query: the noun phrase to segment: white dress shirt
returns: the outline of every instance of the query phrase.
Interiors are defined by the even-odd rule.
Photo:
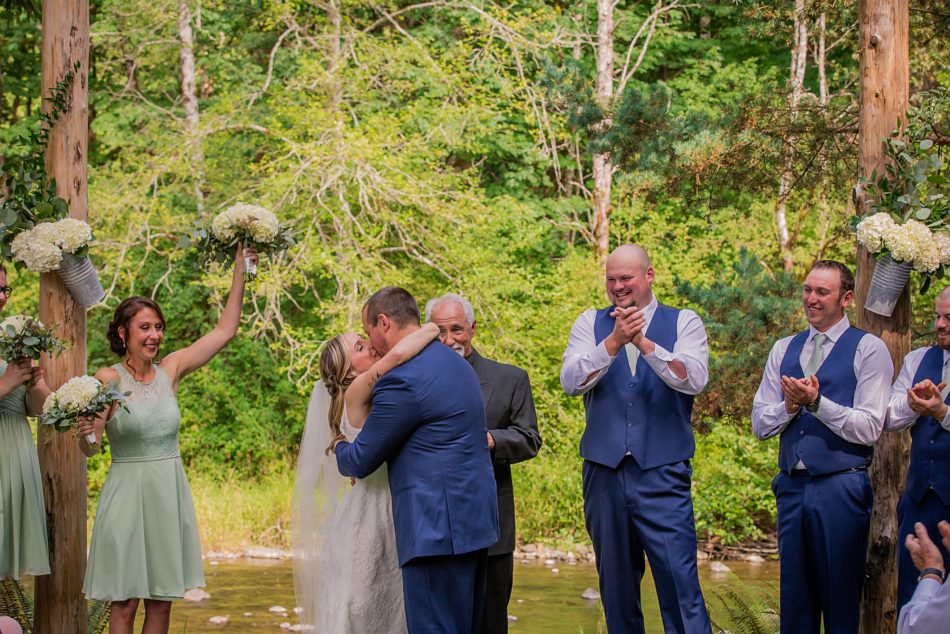
[[[926,347],[913,350],[905,356],[900,373],[891,391],[887,419],[884,426],[887,431],[900,431],[911,427],[917,420],[919,415],[912,410],[907,400],[907,392],[913,385],[913,379],[924,356],[931,347]],[[941,423],[942,427],[950,432],[950,408]],[[943,350],[943,363],[945,367],[950,360],[950,352]]]
[[[865,445],[874,445],[884,428],[893,370],[893,365],[884,341],[868,333],[858,343],[853,365],[857,381],[852,407],[840,405],[823,396],[814,416],[836,434],[847,441]],[[786,412],[780,381],[781,375],[780,367],[793,335],[777,341],[772,348],[758,389],[754,398],[752,417],[753,432],[761,441],[780,434],[798,414]],[[846,315],[824,333],[829,339],[822,348],[822,362],[827,358],[841,336],[851,326]],[[813,340],[818,331],[810,326],[807,339],[800,353],[799,360],[803,368],[811,356],[814,345]]]
[[[924,578],[919,582],[911,599],[901,610],[898,620],[897,629],[897,634],[946,634],[950,628],[950,583],[941,584],[934,578]]]
[[[677,339],[671,352],[657,344],[654,351],[644,357],[644,361],[669,388],[686,394],[695,395],[702,391],[708,380],[708,346],[706,333],[700,317],[693,310],[681,309],[678,314],[677,327]],[[610,356],[603,341],[597,343],[594,331],[596,309],[589,309],[580,315],[572,326],[567,347],[563,355],[560,379],[563,388],[570,397],[580,395],[593,388],[607,371],[617,356]],[[639,350],[629,342],[620,353],[626,354],[631,367],[631,372],[635,373]],[[648,331],[658,304],[654,297],[643,310],[646,322],[644,333]],[[687,369],[686,377],[681,379],[674,374],[667,364],[671,361],[681,361]],[[586,380],[593,374],[591,381]]]

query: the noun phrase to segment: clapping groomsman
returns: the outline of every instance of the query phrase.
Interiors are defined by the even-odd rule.
[[[486,634],[501,634],[508,631],[508,605],[512,591],[513,569],[513,553],[515,546],[515,520],[511,464],[535,458],[541,446],[534,403],[527,372],[515,366],[501,363],[482,357],[472,344],[476,329],[474,310],[468,301],[456,294],[447,294],[429,301],[426,306],[426,319],[439,326],[441,342],[468,360],[478,377],[486,407],[487,440],[492,460],[497,490],[500,538],[488,551],[486,602]]]
[[[752,428],[761,441],[780,434],[779,472],[771,485],[777,501],[780,566],[781,631],[785,634],[819,634],[823,619],[825,634],[857,633],[873,496],[867,470],[875,443],[883,429],[894,368],[886,346],[879,338],[851,326],[844,310],[853,301],[854,278],[847,266],[836,261],[820,260],[815,262],[802,287],[802,301],[809,330],[779,340],[772,348],[753,405]]]
[[[912,442],[905,488],[897,506],[901,540],[915,533],[915,524],[920,521],[931,534],[936,535],[938,522],[950,517],[950,418],[947,401],[950,378],[950,285],[938,295],[935,306],[936,345],[913,350],[905,357],[901,371],[891,392],[886,431],[910,430]],[[918,571],[907,549],[898,548],[898,610],[911,599],[917,585]],[[944,572],[950,564],[950,557],[943,543],[937,540],[936,545],[943,557]]]
[[[673,308],[658,302],[651,291],[655,273],[646,250],[630,243],[616,248],[606,260],[605,285],[611,304],[603,309],[584,311],[574,323],[564,355],[560,379],[567,395],[584,395],[586,426],[580,444],[583,467],[583,491],[586,526],[594,546],[607,629],[614,634],[644,633],[645,626],[639,593],[647,556],[654,577],[665,633],[706,634],[712,633],[697,574],[697,544],[691,494],[691,464],[694,448],[691,414],[694,397],[705,387],[708,377],[708,344],[701,318],[691,310]]]

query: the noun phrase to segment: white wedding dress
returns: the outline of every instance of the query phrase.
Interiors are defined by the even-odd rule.
[[[351,487],[349,478],[339,477],[333,453],[324,458],[325,439],[330,435],[320,400],[328,397],[319,382],[311,400],[311,408],[301,446],[294,502],[294,561],[296,589],[304,628],[323,634],[407,634],[402,579],[397,557],[391,498],[385,464],[366,479],[358,479]],[[340,429],[349,442],[354,441],[361,430],[350,427],[344,410]]]

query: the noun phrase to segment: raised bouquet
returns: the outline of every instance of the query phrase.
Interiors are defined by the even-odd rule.
[[[212,221],[209,227],[199,227],[188,237],[183,238],[182,245],[187,246],[194,242],[198,247],[204,261],[225,262],[233,256],[236,245],[240,242],[246,247],[252,247],[260,253],[276,253],[284,250],[295,243],[287,228],[279,223],[276,217],[272,212],[260,206],[238,203],[218,214]],[[249,259],[245,258],[245,275],[251,280],[256,273],[256,267]]]
[[[53,336],[52,330],[48,328],[41,322],[27,315],[12,315],[0,322],[0,358],[8,362],[23,358],[38,360],[42,352],[50,354],[61,350],[66,346],[63,342]]]
[[[79,376],[71,379],[49,395],[44,403],[41,418],[42,424],[49,425],[58,432],[64,432],[75,426],[77,419],[83,416],[96,416],[115,403],[124,408],[125,398],[129,393],[121,393],[114,383],[106,384],[91,376]],[[95,434],[91,432],[85,438],[91,445],[96,443]]]
[[[18,233],[11,243],[11,249],[14,260],[24,265],[33,272],[42,273],[59,270],[62,263],[64,253],[80,256],[85,256],[93,236],[90,225],[81,219],[65,218],[54,222],[42,222],[31,228]]]

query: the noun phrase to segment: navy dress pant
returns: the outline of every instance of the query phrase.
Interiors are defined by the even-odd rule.
[[[586,526],[594,548],[608,632],[619,634],[644,634],[645,627],[641,604],[640,585],[645,569],[644,553],[648,558],[656,586],[665,633],[711,634],[711,629],[697,574],[696,559],[697,544],[691,494],[691,470],[688,461],[644,470],[628,455],[616,469],[588,461],[583,463],[583,491]]]
[[[819,634],[823,618],[825,634],[853,634],[858,632],[861,594],[865,579],[866,561],[873,495],[869,477],[864,469],[820,476],[779,473],[771,483],[777,504],[778,543],[780,559],[780,617],[782,634]]]
[[[421,557],[410,560],[402,566],[405,608],[409,634],[482,634],[484,630],[487,550],[483,549],[476,552],[460,555]]]
[[[907,534],[914,534],[914,522],[923,522],[932,540],[942,552],[945,570],[950,569],[950,555],[943,545],[937,526],[941,520],[950,521],[950,506],[944,504],[933,489],[929,489],[919,504],[905,491],[898,504],[899,531],[897,548],[898,552],[898,581],[897,606],[898,614],[902,606],[910,600],[916,588],[919,573],[904,545]]]

